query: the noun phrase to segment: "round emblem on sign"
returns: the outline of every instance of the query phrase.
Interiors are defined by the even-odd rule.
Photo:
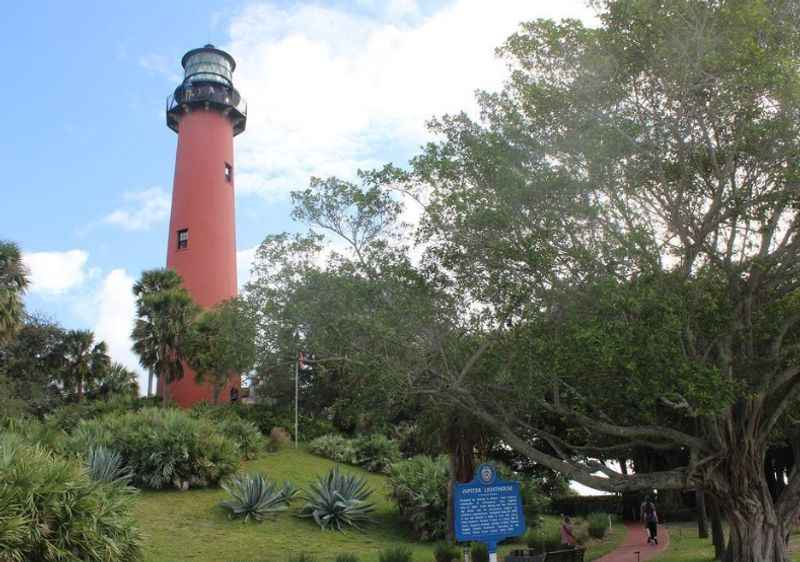
[[[493,483],[496,477],[496,472],[493,466],[486,464],[481,464],[478,469],[478,474],[481,484],[488,485]]]

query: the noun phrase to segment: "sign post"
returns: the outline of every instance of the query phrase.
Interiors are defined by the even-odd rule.
[[[473,541],[486,543],[491,562],[497,562],[497,543],[509,537],[521,536],[526,529],[519,482],[498,480],[495,468],[488,464],[483,464],[478,467],[475,478],[470,483],[456,484],[454,498],[454,514],[456,539],[461,542]]]

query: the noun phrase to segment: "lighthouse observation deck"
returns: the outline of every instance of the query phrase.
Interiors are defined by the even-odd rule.
[[[246,102],[233,86],[232,75],[236,65],[231,55],[210,45],[190,51],[181,59],[184,70],[184,80],[167,99],[166,104],[167,126],[178,133],[181,116],[193,110],[201,109],[218,111],[231,120],[234,137],[245,130],[247,111]]]

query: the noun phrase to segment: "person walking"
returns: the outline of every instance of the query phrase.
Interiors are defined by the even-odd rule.
[[[573,528],[570,517],[565,515],[562,520],[560,531],[561,539],[562,546],[572,547],[576,546],[577,542],[573,532]]]
[[[642,506],[642,519],[648,531],[648,544],[658,544],[657,532],[658,522],[658,517],[655,506],[651,498],[648,496]]]

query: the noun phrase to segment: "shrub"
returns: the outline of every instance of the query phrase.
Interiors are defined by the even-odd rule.
[[[287,510],[289,503],[297,494],[297,489],[289,482],[285,482],[282,487],[267,479],[261,474],[235,475],[221,485],[234,499],[221,502],[220,505],[231,512],[230,517],[243,517],[246,521],[251,518],[261,521],[268,515]]]
[[[271,431],[270,430],[269,440],[271,448],[276,451],[290,444],[292,440],[291,434],[284,428],[280,427],[273,427]]]
[[[357,464],[362,467],[371,472],[379,472],[389,474],[392,464],[401,460],[401,454],[398,444],[384,435],[380,434],[372,434],[357,438],[353,443],[355,450]]]
[[[352,526],[360,529],[359,524],[370,521],[370,514],[374,509],[374,504],[367,501],[372,492],[368,487],[365,479],[354,475],[340,472],[337,465],[325,476],[319,478],[316,483],[312,483],[304,498],[306,502],[300,512],[300,517],[312,517],[322,529],[336,528],[341,531],[346,526]]]
[[[477,542],[471,544],[471,562],[489,562],[489,553],[486,544]]]
[[[140,533],[131,514],[133,494],[130,487],[92,481],[78,462],[58,457],[41,447],[23,444],[21,439],[2,435],[0,444],[0,507],[0,558],[11,561],[34,560],[80,560],[100,562],[127,562],[139,559],[141,546]]]
[[[411,550],[405,547],[399,546],[382,550],[379,554],[379,562],[411,562],[412,558],[412,554]]]
[[[444,538],[447,530],[447,492],[449,476],[447,459],[443,456],[433,458],[426,456],[418,456],[411,459],[394,464],[390,474],[391,497],[398,506],[401,517],[411,527],[417,539],[425,541]]]
[[[191,417],[180,410],[148,408],[136,413],[114,414],[96,420],[82,421],[66,442],[66,451],[84,456],[92,447],[103,446],[119,452],[125,465],[132,472],[132,483],[138,487],[158,489],[173,486],[180,489],[213,485],[223,478],[234,473],[238,467],[240,456],[238,445],[218,432],[211,421]]]
[[[460,555],[458,548],[454,545],[447,543],[438,543],[434,550],[434,557],[436,562],[452,562],[459,559]]]
[[[218,427],[219,431],[226,437],[234,441],[238,446],[243,457],[247,459],[255,459],[264,448],[265,444],[263,436],[256,425],[240,418],[231,416],[219,422]]]
[[[121,455],[115,451],[113,451],[102,446],[90,447],[87,464],[89,477],[95,481],[111,483],[122,483],[127,484],[130,480],[132,476],[129,469],[123,466]]]
[[[333,460],[338,463],[351,464],[357,464],[358,459],[355,447],[353,441],[336,434],[329,434],[317,438],[310,442],[308,446],[310,453]]]
[[[544,551],[556,550],[560,548],[561,544],[560,532],[558,527],[548,527],[550,526],[533,529],[529,529],[524,536],[524,541],[528,547],[535,550]]]
[[[588,533],[592,538],[601,539],[605,537],[609,527],[609,515],[606,513],[592,513],[587,516],[588,528]]]
[[[335,559],[334,562],[359,562],[359,558],[356,555],[352,554],[338,554]]]

